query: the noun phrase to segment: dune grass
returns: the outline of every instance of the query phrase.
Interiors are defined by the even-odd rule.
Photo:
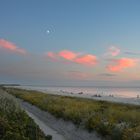
[[[73,122],[78,126],[76,127],[83,127],[91,132],[94,131],[98,132],[102,137],[106,139],[117,140],[140,140],[140,106],[123,104],[118,103],[114,103],[103,101],[99,101],[87,99],[72,97],[53,95],[45,94],[40,92],[34,91],[30,91],[21,89],[7,88],[6,91],[11,94],[28,102],[44,110],[49,112],[55,116],[59,118],[63,118],[65,120],[69,120]]]
[[[51,140],[47,135],[47,138],[44,134],[34,122],[25,112],[26,111],[21,110],[18,105],[17,105],[13,99],[9,98],[1,93],[0,94],[0,140]]]

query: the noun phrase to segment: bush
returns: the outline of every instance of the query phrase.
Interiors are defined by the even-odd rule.
[[[73,122],[78,126],[82,125],[83,126],[90,131],[96,131],[104,137],[109,138],[113,140],[117,139],[119,140],[123,140],[128,139],[135,140],[139,139],[139,135],[140,131],[138,128],[140,125],[140,106],[123,104],[107,102],[105,101],[99,101],[87,99],[72,97],[53,95],[46,94],[39,92],[35,91],[31,91],[19,89],[7,88],[8,93],[9,93],[30,103],[35,105],[41,109],[45,111],[47,111],[53,114],[54,116],[65,119],[65,120],[69,120]]]
[[[52,136],[51,135],[47,135],[46,138],[46,140],[52,140]]]
[[[2,96],[0,92],[0,139],[3,140],[52,140],[49,138],[47,139],[43,133],[30,117],[29,118],[25,111],[21,110],[17,105],[14,100],[11,99],[7,97]]]

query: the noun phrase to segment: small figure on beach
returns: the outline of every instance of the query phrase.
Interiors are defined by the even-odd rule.
[[[60,92],[65,93],[63,90],[60,90]]]
[[[110,94],[109,97],[114,97],[114,95]]]
[[[137,98],[139,98],[139,95],[137,95]]]
[[[91,97],[103,97],[99,94],[100,95],[97,94],[96,94]]]
[[[78,94],[83,94],[83,92],[79,92]]]

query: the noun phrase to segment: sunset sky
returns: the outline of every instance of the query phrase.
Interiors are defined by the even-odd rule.
[[[107,86],[105,85],[114,86],[136,86],[140,85],[140,0],[61,0],[1,0],[0,3],[0,83],[13,83],[37,85],[86,86]]]

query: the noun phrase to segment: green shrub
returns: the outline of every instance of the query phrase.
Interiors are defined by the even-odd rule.
[[[29,118],[25,111],[21,110],[17,105],[14,100],[11,99],[7,97],[1,96],[1,93],[0,96],[0,139],[3,140],[50,140],[50,138],[47,139],[43,133],[30,117]]]
[[[90,131],[95,131],[97,132],[108,139],[117,140],[135,140],[139,139],[140,128],[139,130],[140,124],[140,106],[123,104],[118,103],[114,103],[103,101],[99,101],[87,99],[72,97],[53,95],[45,94],[40,92],[34,91],[23,90],[19,89],[7,88],[7,92],[30,103],[35,105],[42,109],[51,113],[55,116],[63,119],[72,121],[73,122],[78,126],[82,125],[83,126]]]

